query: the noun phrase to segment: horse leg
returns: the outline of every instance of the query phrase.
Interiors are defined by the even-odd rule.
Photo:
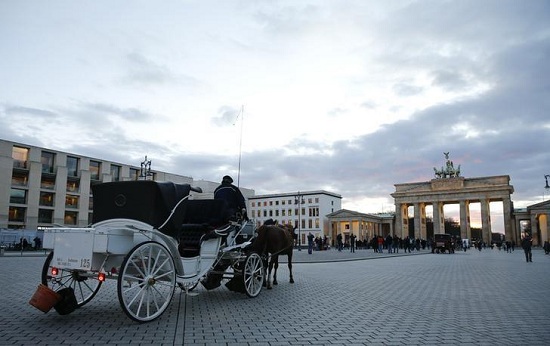
[[[272,274],[273,264],[273,257],[269,262],[268,270],[267,281],[267,289],[272,289],[271,272]]]
[[[268,263],[269,265],[268,259],[265,259],[262,261],[263,263],[264,274],[263,287],[267,287],[268,273]]]
[[[290,283],[294,283],[294,281],[292,271],[292,252],[290,252],[288,256],[288,265],[290,276]]]
[[[278,285],[277,278],[277,270],[279,265],[278,262],[278,256],[274,256],[273,260],[274,264],[273,285]]]

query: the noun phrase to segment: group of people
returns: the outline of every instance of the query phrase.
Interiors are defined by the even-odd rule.
[[[307,237],[308,243],[308,254],[312,254],[313,250],[321,251],[326,249],[328,245],[328,240],[327,236],[322,237],[318,236],[314,236],[310,231]]]
[[[381,235],[375,236],[368,242],[365,240],[356,240],[356,236],[351,234],[349,238],[349,243],[344,244],[342,233],[337,235],[337,247],[338,251],[342,251],[345,245],[350,248],[350,252],[355,252],[355,248],[362,248],[370,246],[374,251],[381,253],[386,249],[388,253],[398,253],[400,248],[406,251],[425,249],[429,245],[426,240],[407,237],[403,239],[396,236],[387,235],[384,239]],[[221,184],[214,190],[214,199],[222,199],[227,202],[227,206],[229,218],[243,218],[247,221],[246,206],[246,202],[244,197],[238,187],[233,184],[233,179],[227,175],[222,178]],[[310,232],[307,237],[308,241],[308,253],[312,253],[314,246],[320,250],[324,249],[328,240],[326,236],[324,238],[316,237]],[[527,233],[522,240],[521,245],[524,251],[527,262],[532,262],[532,237]],[[512,252],[515,246],[515,242],[506,241],[503,244],[508,252]],[[543,247],[546,254],[550,254],[550,243],[546,240]],[[478,242],[479,249],[481,252],[482,243]],[[466,245],[462,244],[464,249],[466,249]],[[35,238],[35,244],[37,243]]]

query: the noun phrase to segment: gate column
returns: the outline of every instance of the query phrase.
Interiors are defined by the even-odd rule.
[[[425,203],[415,203],[414,206],[414,219],[415,239],[426,239],[426,218]]]
[[[470,239],[471,237],[470,218],[470,212],[469,208],[470,202],[467,200],[461,200],[460,203],[460,228],[461,238],[464,239]]]
[[[441,234],[445,233],[444,222],[444,213],[443,208],[444,204],[440,202],[434,202],[433,205],[433,220],[434,234]]]
[[[512,216],[512,210],[513,208],[512,203],[510,198],[504,198],[503,201],[503,212],[504,224],[505,240],[508,241],[514,239],[513,231]]]
[[[396,202],[396,230],[395,230],[399,237],[404,238],[407,234],[408,236],[408,205],[405,203]]]
[[[489,202],[487,199],[482,199],[480,202],[481,206],[481,210],[482,232],[482,239],[485,244],[490,245],[491,243],[492,237],[491,232],[490,211],[490,207]]]

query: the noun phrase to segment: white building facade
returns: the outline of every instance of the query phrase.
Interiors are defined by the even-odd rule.
[[[167,181],[201,187],[204,193],[193,197],[198,198],[213,198],[213,190],[221,183],[201,180],[195,181],[191,177],[153,170],[144,172],[143,167],[120,163],[13,142],[0,140],[0,228],[35,230],[56,225],[84,227],[92,223],[93,198],[91,190],[92,185],[104,182],[136,180],[144,178],[144,173],[149,173],[147,179],[158,181]],[[241,188],[245,198],[254,195],[254,190]]]
[[[310,232],[316,237],[331,237],[330,227],[327,215],[341,209],[342,196],[338,194],[322,190],[311,191],[250,196],[248,199],[248,214],[249,218],[254,219],[258,225],[263,224],[266,220],[271,219],[276,221],[280,224],[289,224],[295,227],[298,238],[298,244],[304,245],[307,244],[307,236]]]

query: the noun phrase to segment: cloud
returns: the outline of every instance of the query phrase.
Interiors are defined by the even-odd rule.
[[[365,212],[379,211],[381,204],[392,205],[393,184],[433,179],[433,168],[444,164],[443,152],[448,152],[465,177],[510,174],[515,191],[512,199],[523,202],[541,200],[544,173],[548,174],[550,139],[550,68],[550,3],[543,1],[427,1],[389,2],[330,2],[300,1],[225,3],[214,8],[205,4],[167,7],[135,6],[129,14],[131,21],[119,22],[119,16],[105,17],[99,28],[94,21],[87,20],[85,30],[79,30],[79,45],[65,47],[52,66],[47,44],[33,45],[30,37],[12,29],[32,24],[31,19],[7,27],[14,48],[0,71],[5,81],[0,88],[0,137],[123,163],[139,164],[147,154],[155,169],[217,182],[225,174],[242,177],[240,185],[264,193],[326,189],[344,195],[344,201]],[[239,146],[239,109],[230,105],[237,101],[247,104],[242,153],[227,149]],[[40,20],[55,22],[60,13],[37,7],[44,12]],[[56,26],[47,26],[43,37],[60,37]],[[150,23],[142,32],[135,23]],[[79,69],[83,60],[90,62],[84,71]],[[81,13],[68,6],[65,13]],[[376,201],[376,205],[364,205],[365,201]],[[99,19],[102,10],[92,13]]]
[[[197,79],[191,76],[174,72],[167,65],[159,63],[150,58],[147,57],[140,53],[134,52],[126,54],[125,58],[125,65],[128,69],[122,80],[127,84],[148,86],[177,85],[179,84],[187,86],[195,87],[200,84]]]

